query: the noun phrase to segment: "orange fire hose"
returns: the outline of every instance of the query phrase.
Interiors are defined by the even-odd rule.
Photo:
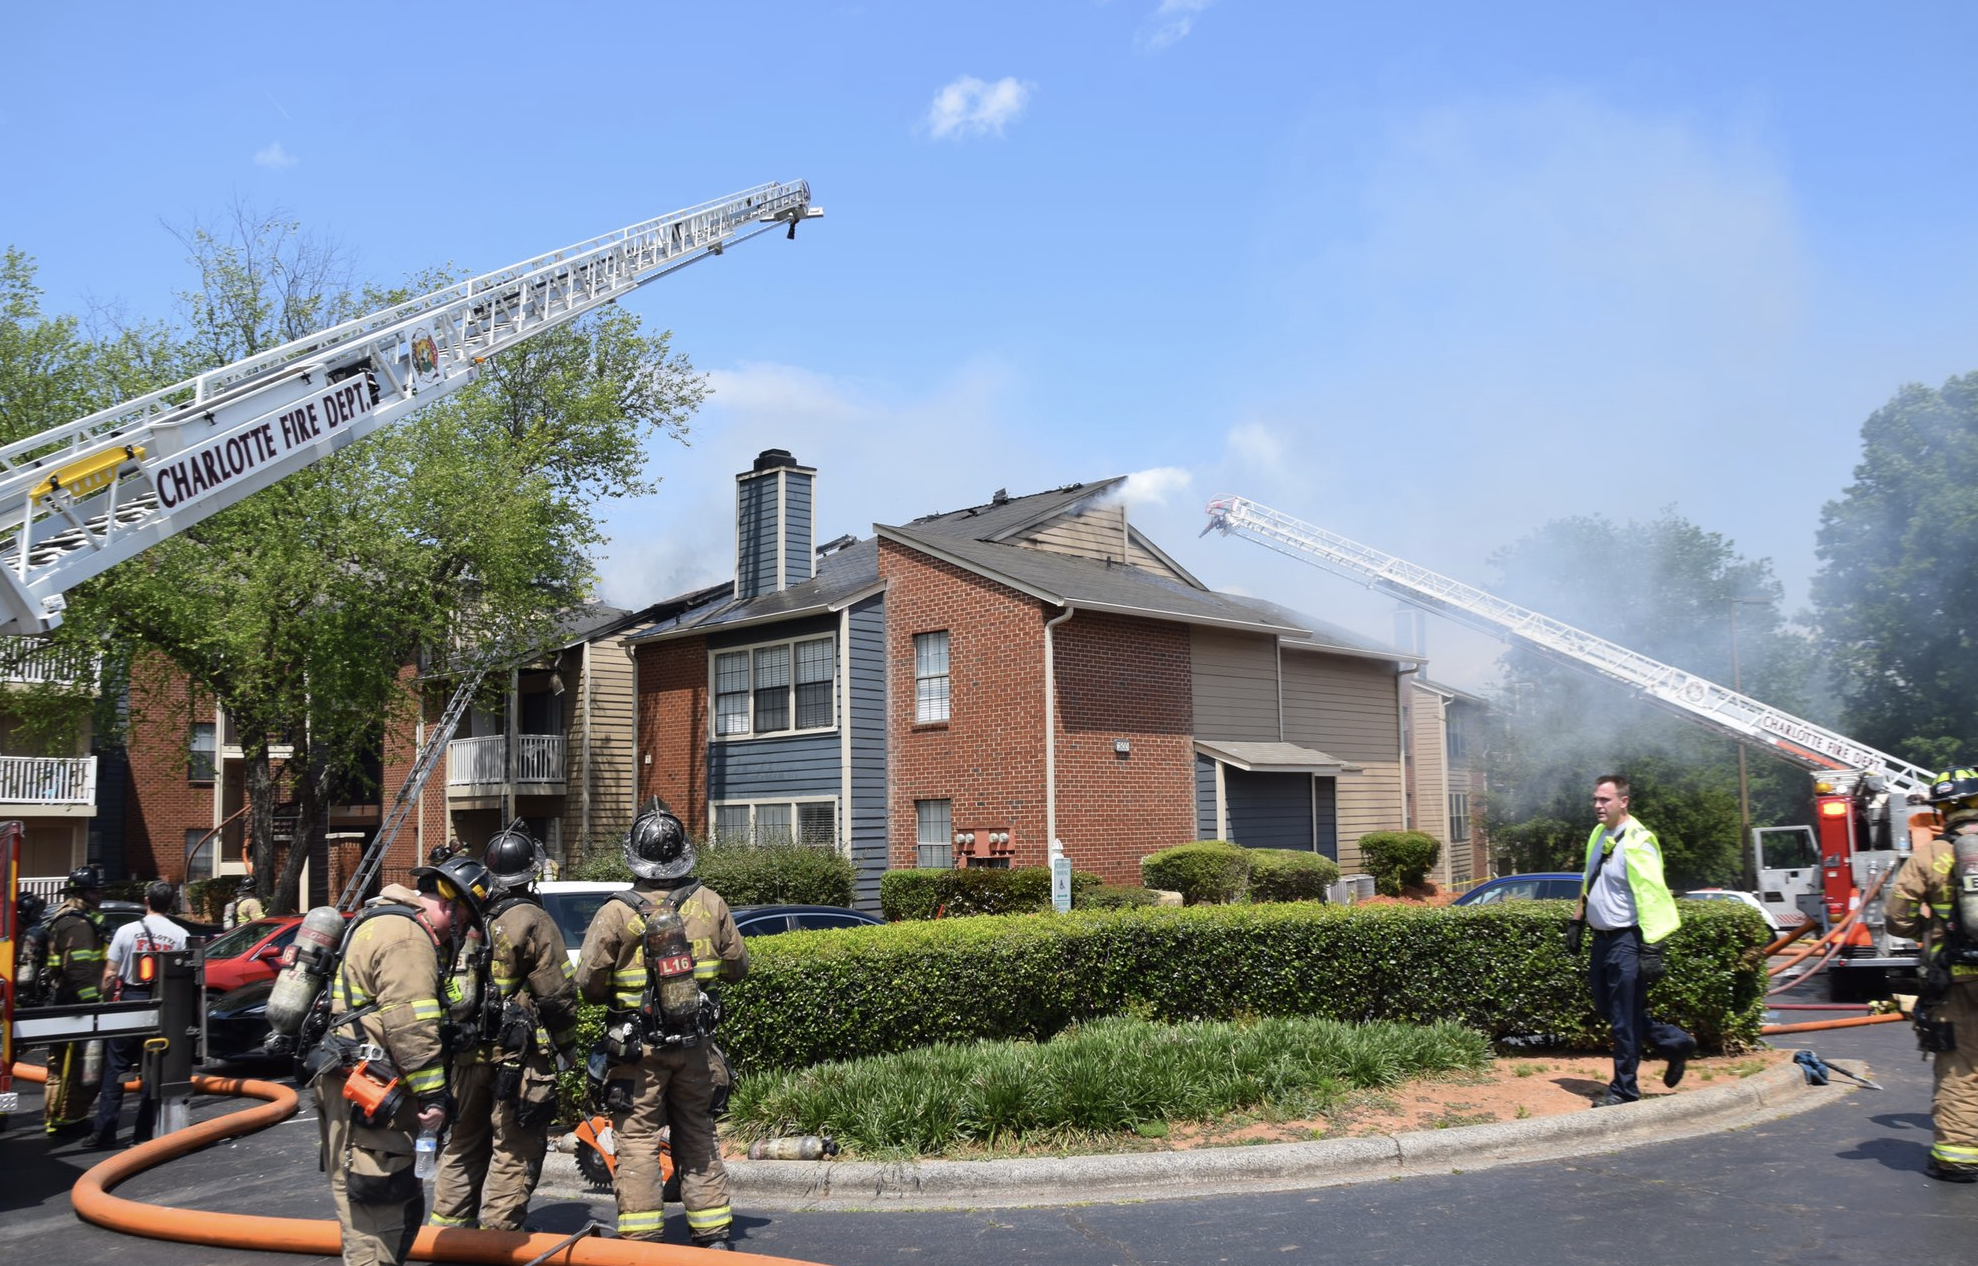
[[[135,1175],[229,1137],[251,1133],[284,1120],[297,1110],[298,1096],[294,1089],[267,1081],[194,1076],[192,1085],[203,1093],[240,1095],[265,1100],[261,1105],[201,1122],[126,1150],[96,1165],[75,1182],[71,1195],[78,1217],[109,1229],[148,1238],[218,1247],[297,1253],[338,1259],[342,1252],[340,1224],[334,1220],[295,1219],[146,1205],[109,1194],[112,1188]],[[707,1260],[699,1248],[634,1240],[589,1238],[566,1244],[567,1236],[427,1227],[420,1230],[409,1255],[416,1260],[520,1266],[541,1260],[561,1266],[687,1266]],[[814,1266],[784,1257],[735,1252],[731,1260],[769,1266]],[[13,1075],[28,1081],[45,1082],[45,1069],[16,1063]]]
[[[1822,1021],[1766,1025],[1760,1028],[1761,1035],[1784,1034],[1897,1022],[1907,1020],[1906,1016],[1896,1013],[1862,1016],[1851,1016]]]
[[[1851,929],[1894,872],[1892,868],[1882,872],[1870,889],[1838,924],[1834,925],[1814,943],[1797,951],[1783,962],[1768,968],[1768,975],[1776,976],[1819,951],[1822,946],[1832,942],[1838,947],[1838,938]],[[1834,951],[1830,950],[1826,958],[1831,958]]]
[[[1778,938],[1764,949],[1763,954],[1768,958],[1781,952],[1794,941],[1813,930],[1817,925],[1809,919]]]

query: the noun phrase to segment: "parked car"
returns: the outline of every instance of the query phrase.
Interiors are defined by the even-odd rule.
[[[794,905],[771,905],[740,907],[732,911],[739,931],[746,937],[770,935],[793,930],[816,930],[879,925],[884,921],[858,910],[840,907],[798,904]]]
[[[273,977],[252,982],[210,998],[207,1009],[205,1058],[207,1062],[234,1061],[263,1063],[286,1062],[287,1056],[271,1056],[262,1047],[270,1032],[266,1014],[266,1005],[274,986]]]
[[[1583,876],[1570,872],[1546,872],[1504,876],[1490,880],[1460,895],[1453,904],[1457,906],[1475,906],[1512,900],[1535,899],[1552,899],[1575,900],[1579,893]]]
[[[1747,904],[1759,912],[1773,933],[1778,934],[1788,925],[1788,921],[1770,911],[1756,895],[1751,892],[1718,888],[1692,890],[1679,895],[1685,899],[1738,901]],[[1805,921],[1805,915],[1794,912],[1798,917],[1790,922],[1792,926]]]
[[[546,911],[556,923],[564,939],[573,965],[577,960],[588,927],[598,911],[617,892],[629,889],[631,885],[627,882],[591,881],[548,881],[537,884],[537,893]]]
[[[209,942],[205,949],[205,987],[209,994],[222,993],[256,981],[272,980],[281,969],[283,956],[295,939],[303,918],[298,915],[268,917],[240,925]]]

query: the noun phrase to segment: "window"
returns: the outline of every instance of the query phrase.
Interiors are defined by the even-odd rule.
[[[216,731],[213,723],[194,723],[191,728],[189,748],[188,777],[189,781],[210,782],[216,777]]]
[[[716,736],[772,735],[780,732],[825,729],[834,725],[835,640],[828,637],[768,644],[744,650],[717,652],[714,657],[714,729]]]
[[[951,800],[917,800],[915,804],[917,817],[917,865],[922,868],[952,868],[954,854],[952,840],[952,817]]]
[[[941,631],[915,634],[915,724],[946,722],[950,715],[949,631]]]
[[[797,844],[831,847],[836,846],[836,803],[831,800],[715,803],[712,807],[715,840],[722,843]]]
[[[1465,731],[1458,718],[1451,717],[1446,720],[1446,740],[1447,758],[1453,763],[1461,762],[1467,757],[1467,740]]]
[[[1459,843],[1469,841],[1471,834],[1471,827],[1469,798],[1469,793],[1452,793],[1449,797],[1449,838],[1452,843]]]

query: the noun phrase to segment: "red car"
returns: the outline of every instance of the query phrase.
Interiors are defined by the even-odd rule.
[[[205,988],[209,994],[224,992],[251,983],[272,980],[281,970],[283,953],[293,944],[302,920],[299,915],[262,918],[239,926],[208,942],[205,952]]]

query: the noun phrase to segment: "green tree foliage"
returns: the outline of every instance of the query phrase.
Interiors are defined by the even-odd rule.
[[[1824,509],[1817,543],[1822,565],[1811,587],[1824,647],[1834,666],[1845,732],[1871,745],[1933,767],[1973,759],[1978,746],[1978,537],[1978,373],[1951,379],[1938,390],[1908,384],[1862,425],[1862,455],[1851,485]]]
[[[1502,659],[1506,685],[1495,709],[1485,763],[1491,787],[1485,821],[1500,870],[1575,870],[1594,819],[1590,790],[1600,774],[1623,773],[1633,781],[1632,812],[1661,838],[1672,883],[1680,887],[1736,882],[1742,872],[1735,745],[1648,704],[1623,687],[1516,647]],[[1813,651],[1777,609],[1782,593],[1767,561],[1741,558],[1730,541],[1665,510],[1655,521],[1618,524],[1597,515],[1556,520],[1492,558],[1501,578],[1492,590],[1564,622],[1720,684],[1732,685],[1731,620],[1737,621],[1738,678],[1744,693],[1806,716]],[[1747,755],[1754,824],[1807,821],[1809,782],[1803,770],[1755,750]]]

